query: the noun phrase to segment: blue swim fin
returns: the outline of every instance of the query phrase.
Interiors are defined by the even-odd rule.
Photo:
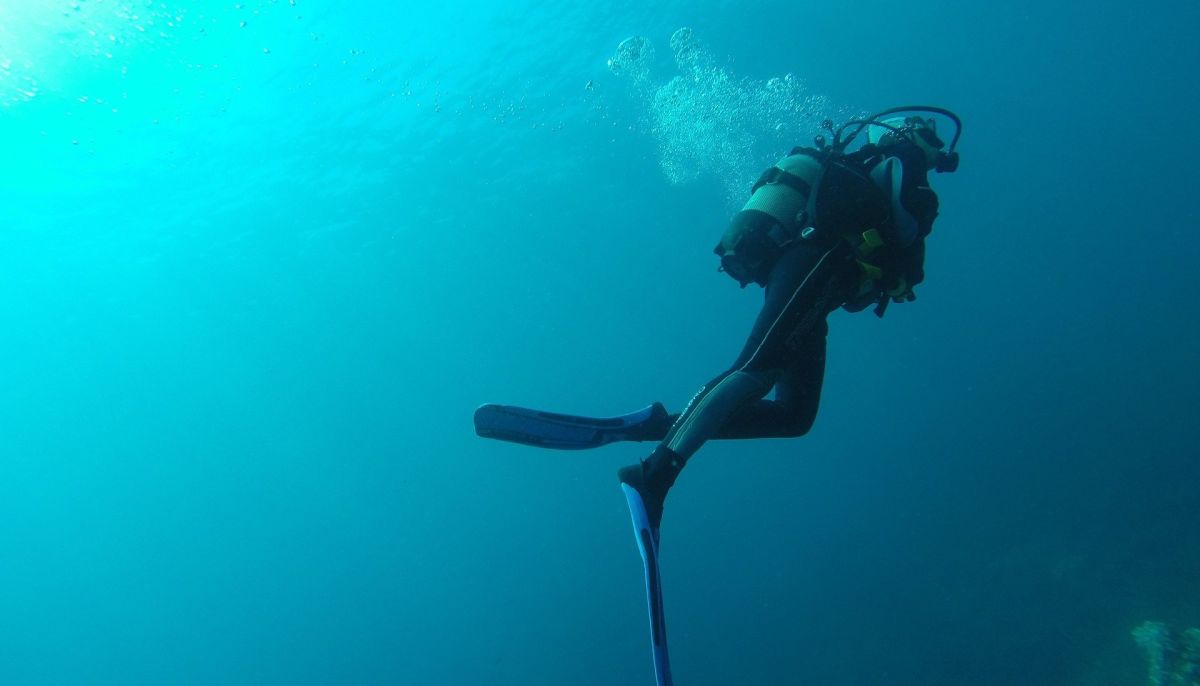
[[[636,541],[644,564],[645,582],[651,634],[653,660],[657,686],[672,686],[672,679],[669,665],[665,620],[658,555],[659,541],[659,530],[650,525],[643,499],[636,489],[623,483],[621,487],[626,499],[631,516]]]
[[[661,440],[670,425],[668,413],[659,402],[629,414],[605,418],[585,417],[555,413],[508,405],[486,404],[479,407],[474,414],[475,431],[479,436],[545,448],[569,450],[588,449],[619,441]]]

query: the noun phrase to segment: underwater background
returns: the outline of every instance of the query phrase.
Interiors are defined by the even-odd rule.
[[[561,3],[75,0],[1,1],[0,25],[0,684],[653,684],[640,566],[614,470],[649,453],[650,444],[621,444],[586,453],[547,452],[475,437],[470,414],[483,401],[610,416],[660,400],[676,410],[737,355],[762,296],[717,273],[712,248],[760,170],[834,121],[913,102],[954,108],[964,119],[961,171],[932,178],[942,202],[917,300],[875,317],[834,313],[823,404],[813,433],[799,440],[710,443],[673,489],[664,522],[662,564],[675,679],[680,684],[1095,685],[1148,683],[1147,656],[1130,633],[1146,621],[1200,627],[1200,357],[1197,336],[1196,77],[1200,4],[1180,1],[1143,4],[929,2],[785,3],[753,1]]]

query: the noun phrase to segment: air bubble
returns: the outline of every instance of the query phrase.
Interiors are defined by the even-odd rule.
[[[614,74],[631,78],[636,84],[640,84],[648,79],[654,62],[655,52],[653,45],[648,39],[640,36],[634,36],[624,40],[618,45],[615,53],[608,61],[608,67]]]
[[[660,168],[671,183],[681,184],[709,174],[726,182],[730,200],[743,197],[755,173],[812,132],[806,128],[830,114],[827,98],[809,93],[802,81],[790,73],[764,81],[744,78],[717,64],[690,28],[683,27],[672,34],[669,42],[679,73],[665,83],[655,84],[649,79],[655,49],[646,38],[634,37],[621,42],[608,64],[613,73],[632,78],[635,94],[643,100],[647,111],[645,126],[658,141]]]

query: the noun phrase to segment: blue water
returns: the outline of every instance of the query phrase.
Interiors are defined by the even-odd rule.
[[[1196,78],[1200,5],[1168,1],[1149,7],[1026,2],[648,3],[335,3],[322,0],[13,2],[0,5],[0,554],[0,684],[652,684],[641,572],[614,470],[650,449],[633,443],[572,455],[477,439],[469,420],[479,402],[502,402],[591,414],[620,414],[659,399],[676,409],[736,355],[761,296],[716,273],[712,248],[753,177],[794,143],[807,143],[821,121],[918,101],[954,108],[965,119],[960,173],[935,177],[942,204],[917,302],[873,316],[833,314],[823,406],[814,431],[802,440],[709,444],[672,491],[664,526],[662,563],[675,676],[681,686],[767,684],[1092,686],[1146,683],[1146,664],[1129,632],[1145,620],[1200,626],[1199,363],[1196,341]],[[644,36],[657,57],[618,75],[607,64],[626,37]],[[701,62],[677,67],[668,39],[680,27],[692,28]]]

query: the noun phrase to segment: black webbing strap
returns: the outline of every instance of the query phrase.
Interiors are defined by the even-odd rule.
[[[789,187],[806,197],[810,194],[811,186],[807,181],[776,166],[773,166],[765,170],[753,187],[751,193],[757,191],[761,186],[769,184],[781,184]]]

